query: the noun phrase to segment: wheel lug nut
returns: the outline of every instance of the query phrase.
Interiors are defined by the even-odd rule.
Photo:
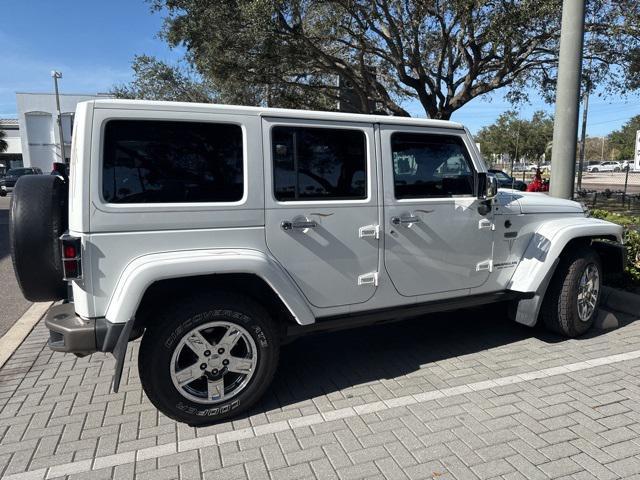
[[[200,366],[201,371],[202,370],[205,370],[207,366],[207,364],[206,363],[202,363]]]
[[[211,352],[208,350],[207,349],[204,353],[204,356],[208,356],[207,357],[211,355]]]
[[[229,364],[229,361],[225,359],[225,360],[222,361],[222,364],[226,366]]]
[[[218,354],[223,354],[225,350],[223,349],[225,348],[221,348],[219,349],[218,350]]]
[[[212,372],[214,375],[218,373],[218,370],[217,369],[213,369]]]

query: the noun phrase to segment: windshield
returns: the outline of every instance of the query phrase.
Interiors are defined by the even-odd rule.
[[[493,171],[495,172],[491,172],[500,180],[512,181],[511,180],[511,178],[505,173],[501,171]]]
[[[16,169],[11,169],[7,171],[6,175],[9,176],[21,176],[29,173],[29,169],[25,168],[18,168]]]

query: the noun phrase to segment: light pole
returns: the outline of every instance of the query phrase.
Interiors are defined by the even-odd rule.
[[[580,90],[580,84],[584,30],[585,6],[585,0],[563,0],[561,33],[556,100],[551,168],[551,177],[550,194],[557,197],[572,198],[574,183],[577,133],[578,129],[578,101]]]
[[[51,71],[51,77],[53,78],[57,111],[57,122],[59,131],[60,147],[60,154],[62,159],[62,163],[66,163],[66,158],[64,144],[63,132],[61,112],[60,105],[58,85],[58,79],[62,78],[62,72],[57,71],[53,70],[55,71]]]

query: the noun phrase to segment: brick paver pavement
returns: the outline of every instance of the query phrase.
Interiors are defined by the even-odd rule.
[[[239,420],[199,429],[178,424],[159,414],[142,393],[136,366],[137,344],[130,349],[120,394],[110,393],[113,358],[102,353],[82,358],[50,352],[45,346],[47,331],[40,323],[0,372],[0,475],[7,479],[86,478],[279,479],[329,478],[348,479],[371,478],[406,479],[570,478],[589,479],[640,478],[640,323],[627,318],[619,329],[570,341],[508,322],[498,310],[485,308],[388,325],[304,338],[283,348],[279,370],[272,389],[258,407]]]

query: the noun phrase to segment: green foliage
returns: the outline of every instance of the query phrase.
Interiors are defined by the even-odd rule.
[[[629,160],[633,158],[635,153],[634,149],[637,130],[640,130],[640,115],[637,115],[629,120],[621,129],[613,132],[609,136],[609,142],[613,151],[614,151],[616,160]]]
[[[640,286],[640,233],[637,228],[640,228],[640,217],[624,215],[600,209],[595,209],[590,212],[592,217],[601,219],[616,223],[625,227],[623,240],[626,248],[627,258],[627,267],[625,271],[625,282],[622,286],[631,287],[636,287]]]
[[[437,1],[406,0],[150,0],[154,10],[166,17],[161,35],[171,46],[184,46],[188,64],[215,89],[221,101],[244,104],[303,108],[336,109],[339,101],[351,110],[365,113],[382,112],[395,115],[410,115],[404,107],[409,101],[419,101],[428,117],[447,119],[457,110],[473,99],[499,89],[505,89],[507,98],[515,102],[526,100],[526,92],[535,89],[551,101],[555,95],[562,0],[459,0]],[[585,48],[590,84],[607,87],[603,90],[612,95],[635,88],[627,79],[633,53],[639,48],[640,1],[634,0],[589,0],[587,4],[587,39]],[[340,89],[338,79],[348,87]]]
[[[114,86],[110,93],[119,98],[125,98],[155,100],[163,100],[208,103],[216,100],[215,88],[206,81],[189,71],[176,66],[172,66],[146,55],[134,56],[132,64],[134,75],[134,80],[128,84],[124,85]]]
[[[517,113],[513,111],[508,111],[498,117],[495,123],[480,130],[476,137],[481,146],[481,150],[484,155],[508,155],[510,159],[523,159],[538,163],[549,148],[553,135],[553,119],[542,111],[535,112],[531,120],[525,120],[518,118]]]
[[[0,153],[6,151],[8,147],[8,144],[6,140],[5,141],[6,136],[6,132],[4,130],[0,130]]]

